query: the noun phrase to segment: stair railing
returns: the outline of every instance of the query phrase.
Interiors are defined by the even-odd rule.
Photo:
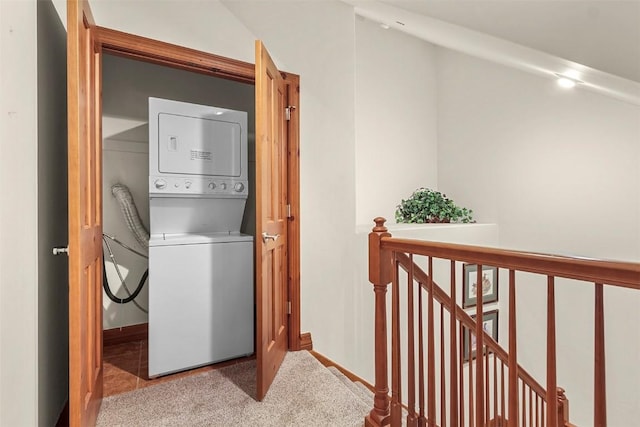
[[[563,389],[557,387],[555,304],[555,278],[565,278],[593,283],[595,291],[594,388],[594,426],[606,426],[606,400],[603,286],[618,286],[640,290],[640,264],[591,260],[478,247],[393,238],[385,226],[383,218],[375,218],[376,225],[369,236],[369,279],[373,285],[375,300],[375,388],[373,408],[365,419],[365,426],[401,426],[405,412],[407,426],[562,426],[569,427],[569,404]],[[518,364],[516,316],[516,272],[532,273],[546,277],[547,299],[546,388],[542,386]],[[456,304],[458,288],[456,277],[457,266],[463,263],[477,264],[476,283],[482,283],[482,265],[508,270],[509,303],[508,352],[486,332],[483,314],[483,292],[477,292],[475,320]],[[434,280],[434,261],[449,263],[449,293],[445,292]],[[391,286],[391,326],[388,330],[387,288]],[[425,256],[426,273],[414,260]],[[389,352],[391,356],[391,371],[387,370]],[[406,273],[406,286],[400,283]],[[387,381],[391,375],[391,391]],[[386,346],[390,335],[391,347]]]

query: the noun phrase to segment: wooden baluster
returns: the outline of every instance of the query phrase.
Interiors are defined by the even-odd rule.
[[[401,369],[401,354],[400,331],[400,297],[399,280],[398,275],[400,267],[396,257],[396,253],[394,251],[393,256],[394,265],[392,283],[392,349],[391,353],[392,361],[392,369],[391,410],[391,425],[394,427],[400,427],[402,423],[401,419],[402,417],[401,379],[402,372]]]
[[[473,367],[474,365],[472,357],[473,357],[471,349],[471,335],[476,332],[469,329],[467,338],[468,342],[467,344],[469,360],[468,361],[469,385],[469,421],[470,427],[474,427],[476,420],[474,414],[474,394]],[[477,426],[481,427],[481,425]]]
[[[407,427],[413,427],[417,426],[417,417],[415,407],[415,360],[414,325],[415,321],[414,316],[414,294],[413,290],[414,284],[414,265],[413,254],[409,254],[409,268],[407,285],[408,299],[408,393],[407,400],[408,404]],[[419,285],[418,292],[421,292]]]
[[[505,408],[506,410],[505,399],[505,377],[504,362],[505,361],[501,360],[501,390],[500,397],[501,395],[500,413],[502,417],[503,423],[505,423],[506,417],[506,413]]]
[[[526,427],[526,401],[525,397],[526,385],[523,379],[522,382],[521,398],[522,406],[522,415],[521,413],[522,419],[522,427]]]
[[[445,339],[444,328],[444,308],[442,304],[440,304],[440,402],[441,400],[440,416],[441,418],[440,427],[447,427],[446,408],[446,396],[445,373],[445,344],[444,337]]]
[[[452,427],[458,427],[459,423],[458,410],[458,364],[457,355],[458,357],[457,345],[458,341],[457,336],[457,309],[456,286],[456,263],[452,259],[451,263],[450,284],[450,295],[452,303],[450,314],[450,377],[450,418]]]
[[[529,425],[532,426],[533,426],[533,391],[531,387],[529,387]]]
[[[427,337],[428,341],[427,346],[428,356],[427,360],[428,364],[428,412],[427,417],[429,425],[435,425],[436,416],[435,381],[435,365],[434,322],[433,271],[433,261],[432,257],[428,257],[428,321],[429,327],[427,331]]]
[[[516,306],[515,274],[515,270],[509,270],[509,352],[508,356],[509,378],[509,384],[508,391],[509,399],[508,418],[510,427],[517,427],[519,406],[518,401],[518,373],[517,350]]]
[[[484,346],[483,330],[483,297],[482,274],[482,265],[478,264],[476,278],[476,326],[475,330],[476,338],[476,423],[479,427],[483,426],[485,422],[484,387],[483,350]]]
[[[539,403],[540,397],[536,392],[535,409],[535,423],[536,427],[539,427]]]
[[[547,411],[547,423],[549,427],[554,427],[558,426],[557,394],[556,358],[556,335],[555,312],[555,295],[554,276],[548,276],[547,285],[547,367],[547,378],[546,385],[548,410]]]
[[[425,414],[425,397],[424,386],[425,382],[424,377],[424,340],[423,317],[422,286],[419,286],[418,299],[418,304],[419,308],[418,313],[418,319],[419,329],[418,336],[419,340],[418,347],[419,361],[418,359],[419,367],[418,371],[419,413],[418,423],[419,427],[425,427],[427,424],[427,420]]]
[[[490,373],[489,364],[489,349],[487,346],[484,350],[485,367],[485,391],[484,395],[485,403],[485,427],[489,423],[490,417],[490,384],[489,377]]]
[[[493,418],[496,419],[498,414],[498,394],[497,371],[497,356],[495,353],[493,356],[493,391],[494,389],[493,398]]]
[[[464,384],[464,370],[463,372],[464,364],[464,328],[461,323],[459,326],[460,333],[459,336],[458,362],[459,370],[459,392],[460,426],[465,426]]]
[[[605,356],[604,306],[604,301],[603,284],[595,283],[595,320],[594,353],[594,425],[597,427],[606,427],[607,423],[606,406],[606,379]]]
[[[374,344],[375,352],[375,382],[374,407],[365,418],[365,427],[376,427],[384,425],[390,414],[389,403],[387,349],[386,293],[388,285],[391,281],[392,261],[391,252],[381,249],[381,242],[383,238],[392,236],[384,225],[385,219],[379,217],[374,220],[376,224],[369,236],[369,280],[373,284],[375,296],[375,340]]]

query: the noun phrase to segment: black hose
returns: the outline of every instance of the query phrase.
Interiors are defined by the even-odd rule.
[[[110,300],[116,303],[120,304],[124,304],[128,303],[132,301],[136,298],[143,288],[144,284],[148,277],[148,268],[146,269],[141,278],[136,289],[131,295],[126,298],[119,298],[112,293],[109,286],[105,267],[104,256],[103,257],[103,287],[106,293]]]

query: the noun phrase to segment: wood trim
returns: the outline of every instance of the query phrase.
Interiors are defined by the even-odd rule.
[[[309,353],[315,357],[320,363],[326,367],[334,367],[337,369],[349,379],[353,382],[359,382],[366,386],[372,393],[375,393],[375,389],[373,385],[363,379],[330,359],[319,353],[315,351],[309,351]]]
[[[312,340],[311,333],[307,332],[302,334],[301,334],[299,338],[299,350],[303,350],[312,351],[313,349],[313,345]]]
[[[251,64],[151,39],[97,26],[96,33],[97,43],[101,46],[104,52],[162,65],[253,84],[255,80],[255,66]],[[292,218],[289,224],[289,290],[292,309],[289,330],[289,348],[295,350],[312,348],[312,344],[310,334],[300,335],[300,229],[299,220],[300,216],[299,187],[299,75],[284,73],[289,89],[290,104],[296,106],[296,112],[289,124],[289,133],[290,141],[288,158],[290,203],[292,212]]]
[[[290,350],[297,351],[302,349],[300,305],[300,195],[299,162],[300,150],[299,131],[300,103],[300,76],[293,74],[281,73],[286,86],[288,106],[294,106],[287,127],[287,166],[288,170],[287,181],[288,203],[291,209],[288,221],[288,295],[291,306],[291,312],[289,318],[289,341],[288,346]],[[310,335],[306,344],[311,349]]]
[[[251,84],[255,82],[255,68],[253,64],[200,51],[172,44],[103,27],[97,27],[97,41],[101,44],[104,51],[108,53],[185,70],[197,72]]]
[[[95,49],[95,26],[87,0],[68,2],[67,13],[67,81],[68,170],[69,280],[69,402],[68,421],[71,426],[81,426],[94,424],[100,407],[103,389],[102,352],[102,300],[101,239],[95,240],[96,235],[101,236],[102,229],[100,204],[96,201],[102,196],[100,150],[101,144],[100,129],[95,120],[99,112],[100,88],[100,51]]]
[[[103,331],[103,345],[106,346],[126,343],[147,340],[148,338],[148,323],[143,323],[141,324],[132,325],[116,328],[109,329]]]
[[[255,85],[255,65],[245,62],[181,46],[98,26],[95,30],[96,44],[103,52],[151,63],[196,72],[215,77],[223,78]],[[295,105],[296,109],[288,126],[288,134],[291,139],[288,149],[288,189],[292,218],[289,222],[288,236],[289,276],[289,293],[291,305],[291,314],[289,318],[289,330],[288,345],[290,350],[312,349],[311,334],[300,334],[300,205],[299,152],[300,76],[286,72],[281,72],[287,85],[290,105]]]

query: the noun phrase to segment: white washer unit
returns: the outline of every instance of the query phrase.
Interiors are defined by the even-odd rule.
[[[240,229],[248,193],[247,113],[233,110],[154,98],[149,98],[149,162],[150,224],[149,261],[149,376],[153,377],[251,354],[254,350],[254,309],[253,236],[241,234]]]

